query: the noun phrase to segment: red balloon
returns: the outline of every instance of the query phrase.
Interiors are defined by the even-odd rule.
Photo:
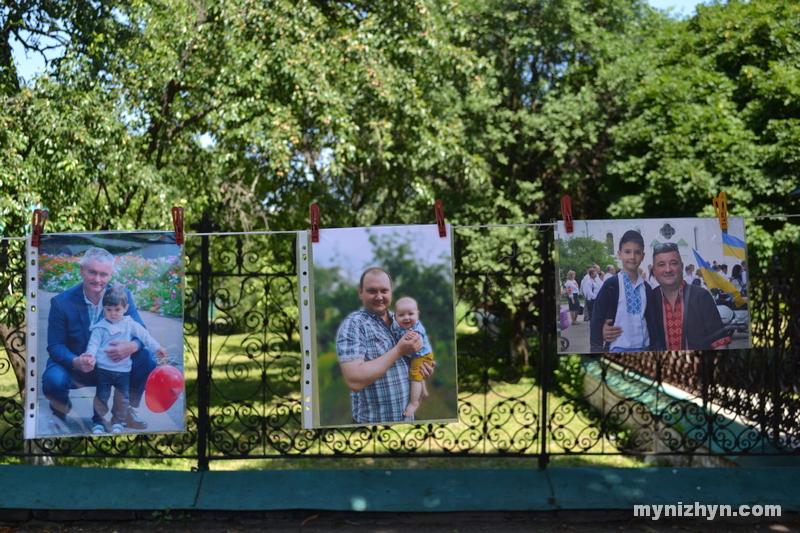
[[[161,365],[154,369],[151,373],[146,382],[145,396],[146,405],[151,412],[160,413],[167,411],[177,400],[184,389],[184,377],[181,371],[176,367],[169,365]]]

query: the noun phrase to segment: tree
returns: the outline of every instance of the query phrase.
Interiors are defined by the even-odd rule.
[[[39,4],[11,2],[0,8],[0,96],[3,104],[0,108],[0,179],[4,194],[0,198],[0,230],[5,235],[20,236],[26,234],[31,211],[44,203],[53,205],[61,219],[60,226],[69,229],[73,228],[74,215],[86,204],[86,190],[92,188],[99,166],[106,165],[115,158],[115,154],[106,154],[102,147],[115,142],[113,131],[120,131],[108,113],[95,114],[95,110],[107,101],[108,96],[102,91],[91,90],[77,94],[71,88],[55,91],[56,87],[47,76],[42,78],[39,87],[31,87],[18,77],[11,53],[12,40],[18,41],[27,52],[41,54],[47,59],[49,50],[66,48],[85,49],[87,37],[100,31],[114,18],[109,14],[113,6],[80,1],[70,2],[52,1]],[[0,334],[24,398],[25,365],[22,355],[24,332],[18,328],[22,323],[10,308],[0,324]],[[4,269],[2,283],[6,300],[13,297],[12,286],[14,274]],[[101,207],[89,204],[90,210],[95,212]]]
[[[617,258],[608,252],[607,245],[589,237],[574,237],[567,240],[561,239],[557,241],[559,273],[559,285],[563,286],[568,271],[576,271],[576,280],[580,283],[587,266],[597,264],[604,270],[607,264],[617,264]]]
[[[498,197],[490,212],[492,223],[550,220],[559,216],[558,199],[567,192],[572,195],[575,209],[583,218],[594,218],[603,211],[594,194],[601,181],[608,145],[608,125],[613,123],[618,110],[608,105],[608,98],[593,83],[601,67],[624,53],[627,36],[643,15],[643,3],[636,1],[610,1],[564,0],[557,2],[543,2],[539,0],[495,0],[464,3],[465,41],[492,65],[486,80],[494,104],[490,113],[479,108],[471,117],[472,149],[487,161],[491,189]]]
[[[349,225],[374,224],[402,218],[431,202],[430,182],[462,173],[474,164],[459,140],[461,95],[471,91],[474,53],[450,42],[452,6],[379,2],[366,7],[349,4],[306,2],[262,5],[243,0],[181,4],[136,0],[114,3],[106,7],[67,17],[71,3],[29,3],[25,13],[7,12],[10,28],[15,20],[29,20],[28,33],[58,24],[62,52],[45,77],[21,88],[31,102],[67,100],[69,104],[53,110],[46,124],[29,123],[31,116],[16,114],[20,130],[48,129],[53,119],[76,132],[50,147],[51,159],[40,164],[81,166],[87,155],[80,145],[92,144],[95,158],[79,174],[92,170],[92,180],[66,184],[89,200],[99,191],[103,209],[80,208],[73,226],[96,229],[163,222],[164,214],[153,221],[150,206],[160,200],[184,201],[192,206],[189,222],[209,208],[227,229],[254,227],[271,210],[277,230],[305,222],[305,206],[316,200],[333,222]],[[46,200],[57,228],[67,220],[57,212],[66,201],[42,197],[45,185],[28,179],[31,201]],[[97,139],[82,135],[83,121],[96,126]],[[119,166],[98,157],[109,150],[119,153]],[[35,156],[42,138],[32,138],[24,155]],[[24,39],[20,31],[5,31],[7,50],[14,35]],[[125,189],[110,191],[121,181],[127,182]]]
[[[326,226],[352,226],[433,221],[432,200],[443,199],[449,221],[462,225],[544,223],[559,218],[558,198],[570,192],[576,218],[712,215],[709,197],[728,191],[734,215],[792,213],[798,202],[786,194],[798,185],[798,109],[796,60],[798,9],[788,0],[760,0],[701,6],[697,16],[683,22],[649,10],[641,0],[466,0],[458,3],[377,1],[367,4],[312,1],[262,3],[245,0],[167,2],[154,0],[12,2],[0,8],[0,177],[6,194],[0,199],[0,225],[6,235],[24,235],[32,207],[51,210],[50,231],[170,227],[168,206],[187,205],[187,228],[207,210],[222,230],[306,228],[308,203],[318,202]],[[536,229],[516,228],[459,230],[460,248],[472,271],[513,273],[507,285],[488,285],[477,275],[459,286],[461,298],[493,307],[512,326],[512,344],[525,348],[524,332],[552,295],[540,284],[542,263],[549,260],[548,242]],[[799,236],[795,222],[771,219],[754,225],[754,249],[762,257]],[[33,54],[55,46],[46,76],[20,81],[10,56],[12,41],[20,42]]]
[[[474,53],[451,42],[447,21],[453,6],[376,2],[368,6],[310,1],[265,4],[242,0],[182,3],[136,0],[101,3],[61,1],[14,4],[0,11],[2,87],[0,178],[7,193],[0,201],[0,225],[6,235],[25,235],[30,211],[38,206],[50,210],[49,232],[170,227],[168,206],[187,205],[187,228],[207,210],[223,230],[264,228],[269,214],[274,230],[307,227],[307,205],[315,200],[322,206],[326,225],[359,225],[414,220],[422,206],[429,212],[430,184],[443,177],[466,175],[473,162],[459,141],[461,93],[471,91]],[[60,49],[45,76],[21,84],[9,56],[13,38],[32,51],[43,51],[48,44],[36,36],[48,35]]]
[[[596,196],[608,162],[609,132],[622,110],[610,104],[612,95],[595,83],[602,66],[625,56],[631,45],[627,39],[646,13],[642,1],[605,1],[567,0],[546,3],[539,0],[470,0],[459,3],[457,23],[463,28],[458,41],[474,50],[488,64],[480,74],[485,90],[465,98],[468,150],[483,160],[485,173],[474,177],[474,187],[457,198],[441,195],[455,206],[454,219],[465,224],[519,224],[552,221],[560,217],[559,199],[568,192],[572,197],[576,218],[601,218],[605,211]],[[555,305],[550,286],[541,285],[543,263],[550,260],[551,249],[540,228],[507,228],[494,230],[462,230],[464,256],[472,272],[505,273],[498,277],[472,276],[459,285],[459,294],[469,302],[489,309],[507,325],[508,340],[514,354],[527,354],[529,340],[524,333],[536,326],[551,327],[538,321],[542,308]]]
[[[729,195],[730,215],[741,216],[796,212],[798,202],[787,194],[797,186],[800,168],[795,148],[799,140],[800,100],[795,86],[800,72],[795,58],[799,41],[800,8],[793,2],[782,0],[758,0],[750,2],[733,1],[699,6],[697,15],[683,23],[659,25],[662,31],[654,31],[646,25],[638,36],[643,46],[601,71],[603,85],[616,88],[614,102],[625,112],[612,131],[613,148],[606,181],[600,189],[602,204],[608,205],[608,213],[615,217],[666,216],[714,216],[710,198],[723,190]],[[784,243],[798,239],[800,229],[794,221],[773,218],[748,225],[749,248],[764,262]]]

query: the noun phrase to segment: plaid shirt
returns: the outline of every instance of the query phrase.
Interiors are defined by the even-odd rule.
[[[433,351],[430,344],[424,327],[420,321],[417,321],[411,328],[406,329],[401,326],[395,321],[393,321],[391,330],[394,334],[397,341],[398,341],[410,330],[415,331],[421,338],[423,342],[423,348],[419,351],[407,356],[412,359],[422,357],[429,354]]]
[[[356,423],[369,424],[404,421],[403,413],[409,400],[409,363],[407,357],[401,357],[382,377],[359,392],[350,392],[353,418]],[[340,325],[337,335],[337,355],[340,363],[355,361],[367,361],[375,359],[392,349],[397,342],[391,328],[385,324],[382,318],[363,309],[352,313]],[[394,324],[394,314],[389,312],[391,319]]]

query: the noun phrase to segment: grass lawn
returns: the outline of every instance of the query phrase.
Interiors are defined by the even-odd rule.
[[[523,377],[517,383],[491,382],[477,390],[459,394],[460,421],[456,423],[415,426],[398,425],[366,430],[360,428],[316,431],[303,430],[300,425],[300,353],[275,335],[237,334],[211,338],[209,359],[213,364],[210,382],[211,443],[211,470],[279,469],[382,469],[537,468],[541,444],[539,432],[540,390],[532,378]],[[636,467],[645,465],[638,458],[622,455],[577,411],[548,431],[547,452],[553,454],[565,454],[561,439],[588,436],[580,449],[584,454],[552,455],[549,466],[591,466]],[[63,465],[153,469],[188,470],[197,465],[196,459],[160,457],[156,451],[145,459],[120,457],[57,457],[57,463]],[[188,415],[195,416],[197,412],[197,337],[186,336],[184,357]],[[19,394],[5,352],[0,349],[0,399],[9,398],[19,403]],[[154,435],[127,438],[149,439],[145,449],[173,453],[164,444],[168,435]],[[80,455],[97,453],[94,447],[88,449],[82,439],[73,438],[73,453]],[[570,400],[550,394],[548,398],[549,413]],[[0,433],[14,432],[8,415],[0,420]],[[23,458],[0,455],[0,463],[21,463]],[[370,455],[379,457],[341,457],[340,453]],[[451,457],[429,455],[451,452],[459,454]],[[186,453],[197,454],[196,446],[190,444]],[[287,446],[285,455],[279,452],[281,444]],[[258,454],[269,458],[250,458]],[[324,457],[307,457],[305,453]]]

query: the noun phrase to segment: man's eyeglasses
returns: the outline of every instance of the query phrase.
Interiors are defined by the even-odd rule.
[[[675,243],[668,242],[670,243],[661,243],[654,246],[653,250],[654,254],[664,253],[674,251],[678,251],[678,245]]]

